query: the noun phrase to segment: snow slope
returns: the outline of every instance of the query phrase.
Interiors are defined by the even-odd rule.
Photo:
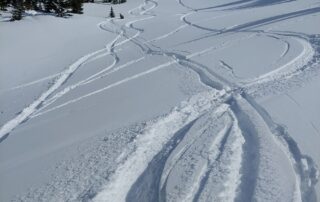
[[[85,4],[85,14],[66,19],[61,19],[48,16],[28,16],[22,21],[12,23],[0,22],[0,53],[0,126],[0,201],[239,201],[317,201],[320,194],[320,189],[317,183],[319,172],[317,166],[320,162],[318,144],[320,139],[319,87],[319,42],[320,29],[314,25],[320,18],[320,2],[313,0],[282,1],[252,0],[239,1],[145,0],[114,6],[116,12],[125,13],[125,20],[105,18],[110,7],[108,4]],[[26,29],[33,30],[28,34],[24,34]]]

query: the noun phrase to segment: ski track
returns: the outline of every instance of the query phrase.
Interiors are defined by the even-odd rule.
[[[127,63],[116,68],[115,67],[119,60],[115,52],[115,48],[135,39],[141,34],[141,31],[137,31],[136,34],[131,37],[126,37],[126,39],[121,41],[117,43],[120,38],[124,36],[125,29],[117,30],[119,28],[117,27],[112,31],[105,28],[105,23],[103,22],[98,24],[98,27],[103,30],[118,34],[116,38],[107,45],[106,48],[107,49],[106,53],[100,54],[90,60],[95,60],[108,55],[114,55],[114,61],[111,65],[92,75],[85,79],[80,81],[75,84],[68,86],[50,98],[45,101],[39,111],[40,111],[48,107],[58,99],[72,90],[81,86],[89,84],[95,81],[111,74],[115,72],[131,65],[140,61],[146,57],[139,58],[128,62]],[[125,26],[129,29],[133,23],[139,22],[153,18],[153,16],[144,18],[140,19],[137,19],[126,23]],[[45,113],[39,112],[41,113],[36,113],[30,118],[36,117]],[[121,84],[124,82],[120,81],[115,84],[110,86],[117,86],[117,83]],[[151,8],[144,10],[144,13],[152,9],[154,6],[151,7]],[[83,96],[78,98],[80,100],[88,96]],[[54,109],[58,109],[60,107],[55,107]],[[109,21],[113,23],[113,19]],[[53,110],[53,109],[47,111],[48,112]],[[110,72],[109,70],[113,68]],[[100,90],[96,92],[101,92]],[[68,102],[69,104],[73,102]],[[109,89],[108,87],[105,89]],[[65,106],[66,104],[61,106]]]
[[[147,123],[141,134],[136,135],[135,139],[126,147],[118,159],[116,169],[107,182],[95,195],[92,201],[150,201],[154,199],[158,201],[295,201],[308,201],[308,194],[312,192],[317,176],[313,177],[309,174],[316,168],[312,161],[301,154],[295,143],[286,132],[270,120],[268,115],[249,97],[264,84],[281,80],[287,81],[294,75],[299,75],[316,55],[314,48],[304,36],[272,33],[270,28],[264,31],[250,33],[249,35],[198,51],[184,56],[161,48],[152,43],[165,39],[190,26],[203,30],[219,34],[223,33],[234,34],[230,30],[235,30],[242,25],[234,25],[221,31],[197,25],[197,23],[223,17],[228,15],[216,16],[212,18],[193,22],[185,19],[189,16],[212,8],[195,9],[184,4],[182,0],[176,0],[180,5],[189,11],[179,18],[184,24],[169,32],[150,40],[144,40],[141,36],[143,29],[135,27],[134,23],[152,19],[156,16],[155,12],[150,12],[159,6],[157,1],[145,0],[142,4],[127,12],[136,18],[120,27],[112,20],[98,24],[99,29],[117,34],[114,40],[107,44],[105,48],[89,54],[79,59],[60,74],[50,76],[11,88],[10,90],[27,87],[55,77],[55,81],[51,87],[13,119],[0,128],[0,143],[21,123],[30,118],[35,118],[97,94],[168,67],[174,64],[178,64],[195,72],[198,76],[200,82],[211,90],[197,94],[173,109],[169,113]],[[228,47],[236,42],[249,39],[260,34],[265,36],[280,40],[285,44],[285,48],[279,57],[272,65],[277,66],[290,50],[290,42],[286,39],[295,40],[302,45],[303,51],[291,61],[267,73],[251,79],[242,79],[236,76],[232,67],[221,60],[220,65],[232,74],[236,79],[236,83],[224,79],[207,67],[192,60],[195,57]],[[147,70],[122,79],[106,86],[53,107],[47,108],[54,102],[72,90],[91,83],[144,60],[149,55],[161,55],[167,58],[168,62],[152,67]],[[80,66],[108,55],[113,56],[113,62],[107,67],[74,84],[67,85],[62,90],[57,91]],[[117,65],[119,61],[116,48],[129,42],[135,44],[142,52],[144,56],[132,60],[122,65]],[[156,156],[165,162],[160,172],[144,178],[144,172],[152,168],[151,163]],[[154,178],[158,180],[159,190],[153,191],[154,187],[149,187],[146,181]],[[137,181],[147,194],[140,194],[133,190]],[[181,137],[174,147],[166,148],[169,142],[177,136]],[[114,30],[110,30],[105,26],[108,22],[114,25]],[[168,155],[160,155],[164,149],[169,149]],[[128,31],[135,31],[133,35],[128,35]]]
[[[105,87],[91,92],[85,95],[79,97],[75,99],[73,99],[51,108],[42,112],[37,113],[34,117],[36,117],[47,113],[58,109],[62,107],[66,106],[70,104],[75,103],[83,99],[97,94],[115,87],[128,82],[132,80],[137,79],[141,77],[157,71],[165,67],[167,67],[175,63],[176,63],[176,61],[173,61],[154,67],[149,70],[145,71],[135,75],[116,82]]]
[[[0,142],[4,140],[14,128],[16,128],[19,124],[23,122],[30,117],[45,100],[61,86],[65,83],[70,76],[82,65],[89,59],[94,56],[104,51],[106,49],[102,49],[91,53],[90,53],[84,56],[79,59],[74,63],[71,65],[59,75],[53,84],[48,90],[41,94],[41,96],[35,100],[32,104],[25,108],[13,119],[4,124],[0,129]]]
[[[56,74],[50,75],[36,80],[22,84],[16,86],[8,89],[0,90],[0,94],[6,92],[14,90],[20,89],[34,85],[42,82],[48,80],[53,79],[60,75],[60,73],[58,73]]]
[[[108,52],[107,54],[113,54],[113,50],[116,45],[115,44],[121,37],[123,33],[121,31],[115,38],[115,39],[108,44],[105,48],[99,50],[88,54],[84,56],[79,59],[74,63],[67,68],[67,69],[60,73],[56,80],[54,81],[53,85],[31,104],[25,108],[13,119],[4,124],[0,129],[0,143],[9,136],[9,133],[13,130],[20,124],[30,118],[30,116],[41,109],[42,106],[49,96],[53,94],[56,90],[60,88],[77,69],[93,58],[98,58],[102,54],[106,54],[103,52]],[[63,90],[56,94],[54,98],[50,102],[50,99],[46,107],[52,103],[57,99],[65,94],[71,90],[77,87],[83,83],[88,83],[89,80],[112,68],[117,62],[117,57],[114,53],[114,62],[110,66],[103,70],[91,76],[83,81],[81,81],[76,84],[72,86],[67,87]],[[131,40],[136,37],[141,33],[139,33],[131,38],[126,39],[118,44],[118,46],[123,44]],[[154,5],[142,12],[144,14],[158,5],[155,2]],[[146,18],[142,19],[138,19],[128,23],[129,26],[131,23],[140,21],[145,20],[151,18]],[[102,28],[102,23],[98,23],[98,27]],[[112,22],[112,20],[107,20],[110,21]]]
[[[296,39],[302,46],[303,44],[303,51],[296,57],[295,58],[284,65],[274,70],[260,76],[256,78],[245,81],[246,85],[255,85],[258,83],[267,82],[265,81],[275,80],[286,75],[290,75],[294,72],[295,72],[305,65],[311,60],[315,53],[313,48],[307,41],[300,39]]]
[[[191,145],[180,146],[186,144],[181,141],[173,150],[167,160],[161,175],[159,194],[156,198],[161,201],[233,201],[239,197],[250,198],[256,200],[281,201],[292,197],[292,201],[304,201],[300,183],[302,176],[295,171],[297,164],[285,143],[275,137],[259,112],[240,94],[236,93],[236,96],[231,96],[237,107],[246,118],[248,123],[239,123],[237,112],[223,104],[223,110],[217,109],[221,113],[228,111],[233,120],[232,129],[233,136],[226,134],[226,127],[219,132],[211,148],[204,154],[196,149],[205,149],[207,144],[211,142],[207,140],[202,140],[199,136],[195,136],[193,141],[188,140]],[[171,120],[169,124],[176,124],[177,122],[181,125],[173,130],[171,125],[159,127],[158,122],[147,127],[146,132],[141,139],[154,137],[149,132],[149,127],[158,132],[157,141],[149,142],[140,140],[140,136],[135,140],[137,151],[128,155],[127,160],[121,163],[112,178],[92,201],[125,201],[130,199],[126,198],[139,176],[143,176],[143,170],[146,170],[153,157],[160,152],[162,148],[172,137],[175,132],[184,127],[193,120],[201,119],[200,115],[208,113],[199,112],[198,116],[188,113],[193,118],[182,125],[180,116]],[[303,46],[303,50],[296,58],[284,65],[272,71],[246,82],[253,85],[289,76],[310,61],[314,55],[313,48],[307,41],[296,38]],[[243,155],[247,155],[248,151],[243,152],[244,148],[249,149],[250,145],[244,147],[247,138],[252,139],[254,134],[258,136],[246,144],[258,144],[259,154],[254,164],[257,170],[255,184],[251,186],[253,196],[245,196],[246,188],[242,187],[244,178],[248,178],[247,174],[240,174],[243,161]],[[187,55],[186,60],[207,53],[215,48],[210,47],[199,52]],[[187,27],[183,25],[172,31],[154,40],[159,40],[167,37]],[[275,64],[283,58],[288,53],[290,45],[287,41],[283,41],[287,46]],[[244,125],[251,125],[250,134],[243,136],[242,132]],[[293,176],[288,180],[275,179],[287,172],[288,176]],[[284,164],[285,169],[273,162],[273,158]],[[148,198],[141,198],[137,195],[134,201],[148,201]],[[180,17],[186,24],[192,25],[184,20],[190,13]],[[172,117],[169,115],[161,119],[164,122]],[[182,65],[176,55],[171,55]],[[167,139],[164,141],[158,141],[158,137]],[[279,40],[283,39],[274,36],[269,36]],[[270,176],[274,176],[275,180],[269,180]],[[187,140],[188,132],[184,136]],[[151,151],[146,151],[148,146]],[[239,190],[244,192],[239,195]],[[208,130],[214,133],[214,129]],[[228,67],[232,73],[233,69]],[[189,102],[193,107],[193,102]],[[218,116],[216,112],[212,114]],[[150,195],[150,199],[155,197]],[[220,96],[219,99],[225,96]]]
[[[137,146],[137,150],[130,154],[126,161],[118,167],[115,174],[107,185],[103,189],[94,199],[93,201],[125,201],[126,194],[129,190],[134,182],[147,166],[152,159],[161,149],[164,144],[180,129],[198,117],[200,113],[209,109],[214,104],[214,100],[220,97],[218,92],[213,91],[191,98],[189,102],[175,109],[165,117],[160,119],[146,129],[145,133],[140,136],[134,141]],[[222,107],[217,109],[217,115],[220,111],[224,112],[226,106],[223,105]]]

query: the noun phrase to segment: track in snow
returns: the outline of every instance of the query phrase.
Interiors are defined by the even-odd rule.
[[[289,138],[285,132],[280,130],[276,124],[267,121],[268,117],[243,91],[248,91],[248,86],[254,86],[258,90],[261,83],[272,82],[281,79],[285,80],[290,78],[292,74],[307,65],[315,57],[314,49],[306,39],[294,36],[303,45],[304,49],[295,59],[275,70],[246,82],[248,84],[232,89],[228,82],[208,70],[204,71],[205,67],[196,65],[191,61],[186,61],[197,55],[204,54],[212,50],[211,48],[183,57],[162,50],[165,54],[177,59],[180,65],[193,69],[199,76],[204,85],[219,90],[220,85],[228,91],[216,101],[220,107],[208,105],[206,101],[200,104],[209,108],[204,111],[194,110],[193,99],[186,104],[189,109],[187,121],[181,122],[180,111],[185,111],[179,107],[158,122],[147,127],[146,134],[138,137],[134,143],[137,150],[132,153],[128,152],[124,162],[120,163],[118,168],[108,183],[97,195],[93,200],[98,201],[156,201],[253,201],[257,200],[268,201],[314,201],[314,192],[311,196],[314,184],[306,187],[304,183],[316,180],[297,171],[302,167],[302,161],[309,159],[291,150],[295,144],[293,140]],[[186,26],[181,26],[175,30],[157,39],[162,39],[175,33]],[[313,173],[315,168],[312,161],[309,161],[310,168],[308,172]],[[290,45],[286,42],[287,48],[280,58],[285,57]],[[157,140],[152,140],[156,130]],[[212,77],[215,84],[210,86]],[[166,141],[158,140],[165,137]],[[186,65],[191,62],[191,66]]]
[[[0,129],[0,143],[7,138],[12,131],[13,130],[22,123],[26,121],[42,109],[53,103],[56,100],[73,89],[86,84],[90,83],[95,80],[106,75],[101,75],[106,72],[116,65],[119,59],[118,58],[114,51],[115,47],[122,45],[128,42],[139,35],[140,33],[138,30],[137,34],[122,41],[117,44],[115,43],[123,36],[123,32],[116,31],[116,36],[114,40],[107,44],[105,48],[96,51],[88,54],[80,58],[75,62],[58,75],[54,75],[44,78],[19,86],[15,87],[13,90],[20,88],[26,87],[47,79],[56,77],[53,83],[48,90],[42,93],[40,97],[35,100],[29,106],[25,108],[14,118],[3,125]],[[114,61],[111,65],[104,69],[73,85],[68,86],[59,92],[55,93],[76,71],[79,68],[86,63],[107,55],[111,55],[114,57]],[[105,31],[103,24],[113,21],[108,19],[107,22],[98,23],[98,27]],[[148,19],[147,17],[143,19],[135,20],[128,23],[128,27],[132,23]],[[135,62],[139,61],[140,59],[127,63],[127,64],[123,66],[128,66]],[[150,9],[152,9],[155,5],[147,9],[140,13],[146,13]],[[124,68],[122,67],[117,69]],[[54,95],[51,97],[49,96]]]
[[[106,184],[90,198],[94,201],[315,201],[313,188],[317,181],[316,167],[310,158],[301,154],[296,144],[283,128],[273,122],[264,110],[259,107],[251,97],[271,83],[277,83],[281,80],[283,85],[294,76],[298,76],[318,63],[319,54],[308,37],[299,34],[277,33],[270,30],[258,33],[252,32],[252,28],[285,19],[285,16],[233,26],[224,30],[217,30],[197,25],[196,22],[188,21],[185,17],[219,7],[193,8],[185,5],[181,0],[177,2],[190,11],[181,17],[182,25],[174,30],[150,40],[144,40],[141,36],[143,29],[135,27],[134,23],[153,19],[156,15],[149,12],[158,6],[158,1],[145,0],[143,4],[128,12],[138,18],[121,27],[115,22],[110,21],[116,28],[117,37],[104,48],[81,58],[62,73],[51,87],[14,119],[0,128],[0,140],[3,141],[14,128],[29,118],[37,117],[107,90],[175,64],[191,70],[198,75],[199,81],[210,90],[194,96],[167,114],[147,123],[143,130],[120,155],[116,168]],[[248,32],[247,36],[235,41],[247,39],[258,34],[271,36],[284,41],[287,47],[280,57],[285,57],[291,45],[286,41],[287,37],[302,44],[305,49],[296,58],[272,71],[258,77],[238,82],[226,79],[213,71],[208,67],[193,60],[196,57],[229,46],[234,42],[227,42],[215,47],[209,47],[194,53],[185,55],[156,46],[154,42],[162,40],[179,32],[189,26],[210,32],[207,36],[183,43],[185,44],[222,34],[236,34],[236,32]],[[56,106],[50,107],[54,102],[76,88],[83,86],[143,60],[147,55],[161,55],[169,61],[146,70],[84,95],[75,98]],[[81,65],[107,55],[112,55],[115,61],[104,69],[74,84],[59,89]],[[114,48],[130,42],[138,47],[145,55],[117,67],[118,57]],[[221,65],[235,76],[232,68],[221,60]],[[110,32],[105,24],[101,23],[97,27]],[[304,15],[298,12],[294,15]]]
[[[315,182],[311,175],[305,175],[298,171],[302,165],[302,161],[309,159],[310,168],[307,172],[313,173],[315,168],[311,159],[298,154],[297,150],[293,152],[294,141],[288,137],[286,133],[279,129],[277,125],[268,121],[268,117],[243,91],[247,91],[248,86],[255,86],[258,90],[261,83],[272,82],[281,79],[285,80],[290,78],[292,74],[307,65],[315,55],[313,47],[307,41],[296,36],[295,38],[304,46],[304,51],[292,61],[271,72],[246,82],[246,85],[230,90],[229,82],[218,77],[203,66],[199,66],[188,60],[197,55],[204,54],[213,48],[209,48],[194,54],[184,57],[162,50],[164,54],[178,60],[180,65],[193,69],[199,76],[204,85],[219,90],[220,86],[227,89],[226,93],[220,96],[212,107],[205,101],[199,103],[207,110],[194,109],[194,99],[204,100],[200,97],[191,98],[187,105],[189,118],[182,120],[180,113],[186,110],[182,107],[174,110],[163,118],[147,127],[145,132],[134,141],[136,150],[132,153],[128,152],[124,162],[119,163],[119,167],[108,183],[102,189],[93,200],[98,201],[236,201],[264,200],[269,201],[310,201],[314,200],[312,192],[314,184],[310,184],[306,187],[306,182]],[[175,33],[186,26],[180,26],[176,30],[156,39],[162,39]],[[290,45],[287,43],[287,49],[279,58],[285,57]],[[153,140],[153,134],[157,131],[157,140]],[[214,85],[210,85],[212,77],[213,81]],[[216,84],[218,80],[222,85]],[[217,110],[215,105],[220,105]]]

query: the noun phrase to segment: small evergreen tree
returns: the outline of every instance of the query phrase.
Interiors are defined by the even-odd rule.
[[[11,21],[20,20],[22,19],[22,9],[20,8],[15,8],[12,10],[12,14]]]
[[[115,16],[115,14],[112,7],[111,8],[109,16],[110,18],[114,18]]]
[[[0,0],[0,10],[5,11],[7,6],[8,6],[8,4],[7,0]]]
[[[12,14],[11,21],[20,20],[22,19],[23,5],[23,4],[22,0],[16,0],[18,1],[14,1],[13,5],[14,9],[12,10]]]
[[[65,12],[63,0],[58,0],[57,2],[53,2],[54,8],[53,8],[57,17],[63,17],[65,16]]]
[[[119,17],[120,15],[120,19],[124,19],[124,16],[120,13]]]
[[[37,6],[39,11],[45,11],[45,0],[37,0],[36,3],[37,1]]]
[[[82,0],[71,0],[70,2],[71,10],[72,8],[72,13],[82,14],[83,8],[82,9],[83,4]]]
[[[50,13],[52,9],[53,10],[54,9],[54,5],[52,0],[45,0],[44,3],[44,8],[45,12]]]
[[[39,1],[37,0],[31,0],[31,2],[33,10],[37,11],[41,10],[40,9],[38,5]]]
[[[31,10],[33,8],[32,3],[32,1],[30,0],[25,0],[24,3],[24,8],[27,10]]]

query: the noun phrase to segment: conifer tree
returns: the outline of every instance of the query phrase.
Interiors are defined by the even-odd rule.
[[[124,16],[120,13],[119,17],[120,15],[120,19],[124,19]]]
[[[23,13],[22,8],[18,7],[20,8],[14,8],[11,13],[12,13],[11,20],[11,21],[20,20],[22,19],[22,11]]]
[[[54,9],[53,1],[51,0],[45,0],[44,3],[44,8],[45,12],[50,13],[48,12],[52,12],[50,11]]]
[[[8,4],[7,0],[0,0],[0,10],[5,11],[7,6],[8,6]]]
[[[30,0],[25,0],[23,4],[24,4],[24,8],[27,10],[31,10],[33,8],[32,3],[32,1]]]
[[[57,2],[53,2],[54,8],[55,13],[57,17],[64,17],[65,15],[65,11],[64,7],[63,0],[58,0]]]
[[[71,10],[72,8],[72,13],[82,14],[83,8],[82,9],[83,4],[82,0],[71,0],[70,2]]]
[[[37,0],[31,0],[31,2],[33,10],[37,11],[41,10],[40,9],[38,5],[39,1]]]
[[[13,1],[13,4],[12,2],[14,9],[12,10],[12,14],[11,21],[20,20],[22,19],[23,5],[23,4],[22,0],[15,0],[17,1]]]
[[[12,11],[12,14],[11,21],[20,20],[22,19],[22,10],[18,8],[14,8]]]
[[[109,16],[110,18],[114,18],[115,16],[115,14],[112,7],[111,8]]]

